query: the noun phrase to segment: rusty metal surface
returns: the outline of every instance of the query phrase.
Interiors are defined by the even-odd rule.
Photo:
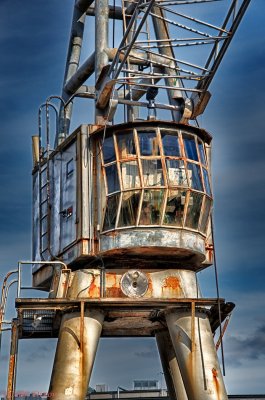
[[[188,132],[196,134],[200,138],[208,144],[211,144],[212,136],[205,129],[199,128],[188,124],[173,122],[175,121],[153,120],[144,121],[137,121],[118,124],[112,125],[108,125],[105,127],[101,127],[92,132],[91,131],[91,135],[100,137],[105,131],[106,138],[115,131],[122,131],[128,129],[135,128],[143,126],[144,127],[155,127],[157,126],[161,128],[163,127],[168,128],[178,129],[182,129]]]
[[[102,336],[110,337],[117,336],[154,336],[156,330],[164,327],[165,322],[164,315],[177,308],[190,310],[191,316],[191,307],[193,303],[197,313],[198,307],[205,307],[210,315],[210,306],[217,303],[218,299],[201,299],[195,298],[163,299],[159,300],[149,299],[114,298],[104,299],[73,299],[69,300],[65,299],[17,299],[16,304],[20,318],[19,317],[20,331],[20,338],[57,337],[62,318],[64,314],[69,312],[82,314],[82,307],[84,307],[84,313],[91,308],[103,311],[105,315],[105,318],[102,329]],[[169,278],[165,280],[173,286],[178,282],[174,279]],[[37,325],[40,315],[44,317]],[[225,301],[221,299],[221,305]]]
[[[189,400],[226,400],[227,396],[216,352],[212,334],[207,314],[201,310],[195,310],[195,320],[196,330],[192,333],[192,317],[191,310],[172,309],[171,311],[165,314],[165,316],[171,339],[175,350],[177,360],[180,368],[183,381],[187,394]]]
[[[167,256],[179,257],[180,256],[188,258],[194,257],[191,263],[192,267],[197,265],[200,269],[201,262],[205,259],[204,238],[199,234],[181,229],[150,228],[148,229],[132,228],[129,230],[117,230],[113,233],[105,234],[101,234],[100,249],[100,254],[105,257],[114,252],[119,256],[119,250],[122,255],[137,256],[144,259],[147,256],[153,256],[155,258]]]
[[[99,339],[101,333],[104,316],[102,312],[93,310],[86,310],[82,319],[79,312],[72,313],[64,315],[62,320],[53,368],[49,392],[54,394],[54,400],[60,400],[64,399],[79,400],[85,398]]]
[[[9,400],[15,400],[16,375],[17,363],[18,340],[18,324],[17,326],[18,321],[13,319],[12,324],[11,336],[10,353],[9,362],[8,375],[7,388],[7,392],[6,399]]]
[[[98,344],[102,329],[104,318],[104,313],[102,309],[87,308],[83,299],[79,303],[80,307],[79,310],[74,312],[65,312],[62,317],[53,368],[50,384],[49,392],[54,394],[54,399],[59,400],[63,399],[78,400],[84,399],[86,394],[93,366]],[[83,293],[83,283],[81,278],[85,275],[81,271],[77,271],[73,276],[76,280],[73,279],[72,283],[70,296],[76,299]]]
[[[178,304],[188,306],[194,301],[198,306],[209,306],[218,303],[218,298],[191,298],[167,299],[140,299],[120,298],[102,298],[100,299],[82,299],[84,303],[90,306],[103,308],[108,310],[114,308],[121,307],[122,309],[127,308],[131,309],[133,307],[138,308],[155,309],[160,306],[162,309],[168,307],[176,307]],[[53,299],[33,298],[29,299],[21,298],[16,300],[15,305],[17,309],[50,309],[54,308],[59,310],[80,308],[81,299],[69,300],[65,299]],[[223,303],[224,299],[220,298],[220,302]]]

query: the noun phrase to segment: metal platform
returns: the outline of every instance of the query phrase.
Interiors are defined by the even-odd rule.
[[[220,323],[218,313],[218,304],[220,305],[221,313],[221,321],[223,321],[233,308],[233,303],[225,303],[224,299],[209,298],[203,299],[154,300],[116,299],[82,299],[78,300],[56,299],[26,299],[20,298],[16,300],[16,306],[18,311],[19,327],[19,339],[58,337],[62,314],[80,311],[81,318],[86,309],[99,309],[103,311],[105,316],[102,333],[103,337],[135,336],[144,337],[154,336],[154,331],[164,327],[164,313],[175,308],[186,308],[191,310],[196,307],[204,310],[209,317],[213,333],[219,327]]]

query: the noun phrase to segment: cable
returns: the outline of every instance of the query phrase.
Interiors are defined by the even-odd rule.
[[[214,226],[213,215],[211,215],[212,235],[213,249],[214,263],[215,277],[216,285],[217,297],[218,311],[219,321],[220,335],[221,341],[220,339],[221,348],[222,362],[223,372],[224,377],[225,375],[225,371],[224,352],[222,336],[222,326],[221,313],[220,298],[219,291],[218,274],[216,256],[215,245],[214,230]]]

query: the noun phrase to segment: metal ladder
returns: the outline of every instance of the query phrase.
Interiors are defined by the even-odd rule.
[[[55,112],[56,118],[56,131],[58,131],[58,124],[59,114],[57,108],[51,103],[47,99],[46,103],[42,104],[39,109],[39,146],[41,154],[40,153],[39,170],[39,242],[39,252],[42,260],[47,259],[48,255],[52,256],[50,241],[51,208],[50,199],[50,155],[53,150],[51,149],[50,144],[50,123],[49,110],[50,106]],[[45,107],[46,125],[46,143],[45,150],[42,146],[42,125],[41,123],[42,111]]]

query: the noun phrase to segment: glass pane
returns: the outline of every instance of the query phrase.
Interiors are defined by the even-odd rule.
[[[134,141],[133,134],[132,132],[128,132],[130,133],[116,135],[117,142],[118,146],[118,149],[119,159],[125,159],[129,158],[136,157],[136,153]]]
[[[208,172],[207,170],[203,168],[203,172],[205,187],[206,192],[210,197],[211,195],[211,191],[209,179]]]
[[[109,194],[120,190],[119,178],[118,177],[117,168],[116,164],[113,164],[105,168],[107,181],[108,191]]]
[[[165,212],[164,220],[164,224],[168,225],[181,226],[183,225],[183,220],[185,203],[186,195],[186,191],[169,191],[168,194],[166,207]]]
[[[164,195],[164,191],[162,190],[149,190],[145,190],[144,193],[141,212],[139,224],[142,225],[156,225],[160,224],[163,202]]]
[[[139,171],[137,161],[131,161],[129,162],[125,162],[121,163],[121,173],[122,179],[123,189],[126,189],[140,187],[140,182]]]
[[[198,224],[200,216],[201,209],[202,203],[203,195],[198,193],[192,192],[190,192],[189,202],[188,207],[186,219],[186,224],[185,222],[186,227],[188,227],[192,229],[198,229]]]
[[[105,215],[103,227],[103,231],[107,230],[112,229],[115,227],[116,218],[118,209],[119,199],[119,195],[113,195],[115,196],[108,197],[107,200],[106,210]]]
[[[180,152],[178,138],[177,136],[170,135],[162,133],[161,136],[162,136],[162,140],[164,155],[167,156],[173,156],[178,157],[180,156]]]
[[[202,217],[200,227],[200,231],[203,231],[201,232],[206,233],[207,228],[208,224],[209,216],[211,208],[211,204],[212,204],[211,200],[207,197],[205,197],[204,208],[203,214]]]
[[[140,198],[140,191],[130,191],[128,192],[124,192],[122,196],[121,210],[120,213],[118,225],[119,227],[136,225],[136,223]]]
[[[202,164],[206,165],[206,161],[204,148],[204,144],[199,140],[198,141],[198,146],[200,155],[201,163],[204,163]]]
[[[183,138],[185,149],[186,154],[187,158],[191,159],[195,161],[199,161],[197,152],[195,139],[194,137],[189,135],[183,134]]]
[[[106,138],[105,139],[102,147],[103,153],[104,162],[105,164],[113,161],[116,159],[114,145],[113,136]]]
[[[181,186],[188,187],[188,184],[186,172],[184,164],[185,163],[181,160],[166,160],[168,179],[169,185],[174,186]]]
[[[140,150],[140,154],[144,156],[151,156],[160,155],[160,154],[156,132],[138,132]]]
[[[190,182],[192,188],[198,190],[203,191],[202,180],[201,175],[201,171],[199,165],[192,163],[187,162],[188,170],[188,175]]]
[[[164,185],[163,171],[162,168],[161,160],[152,160],[142,159],[142,163],[143,177],[144,186],[159,186]]]

